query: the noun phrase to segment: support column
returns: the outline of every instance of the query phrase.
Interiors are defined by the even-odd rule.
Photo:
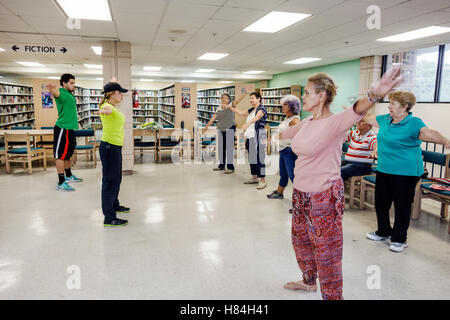
[[[122,102],[118,107],[125,116],[124,137],[124,145],[122,149],[122,156],[123,162],[122,166],[124,175],[130,175],[133,173],[134,163],[134,148],[133,125],[132,97],[131,60],[131,45],[129,42],[109,41],[102,41],[102,49],[103,77],[104,84],[108,82],[114,77],[118,80],[122,87],[129,90],[129,92],[125,94]]]
[[[365,96],[368,90],[373,83],[381,78],[382,64],[382,56],[371,56],[367,57],[362,57],[360,60],[360,80],[358,96],[360,98]],[[373,113],[376,111],[372,108],[368,113]]]

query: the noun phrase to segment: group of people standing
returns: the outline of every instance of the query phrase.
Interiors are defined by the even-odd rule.
[[[300,100],[291,94],[281,99],[282,111],[287,117],[279,126],[280,178],[278,189],[266,196],[270,199],[283,199],[283,193],[289,179],[293,182],[294,189],[292,199],[292,242],[298,265],[302,273],[302,280],[287,282],[284,287],[290,290],[317,291],[318,278],[323,299],[343,299],[343,278],[342,271],[343,237],[342,221],[345,205],[343,181],[354,175],[363,175],[371,172],[373,159],[377,157],[375,200],[378,227],[377,231],[368,233],[366,238],[376,241],[390,240],[390,250],[400,252],[407,246],[406,239],[415,187],[423,172],[423,166],[420,147],[423,140],[442,144],[449,148],[450,142],[438,132],[427,128],[421,119],[412,116],[411,109],[415,103],[415,97],[411,92],[397,91],[389,94],[389,114],[372,117],[366,114],[375,103],[386,96],[401,80],[400,67],[396,66],[385,73],[382,78],[371,87],[366,96],[357,100],[353,106],[338,114],[333,114],[329,108],[337,93],[337,85],[328,74],[318,73],[309,77],[302,97],[303,109],[313,115],[301,121],[298,115],[300,108]],[[247,91],[233,102],[228,93],[221,96],[222,104],[206,126],[205,130],[217,120],[218,136],[219,167],[213,170],[230,174],[235,171],[234,162],[235,114],[248,118],[243,126],[252,177],[244,184],[257,184],[260,190],[266,187],[264,162],[267,139],[265,128],[267,113],[259,93],[250,93],[251,108],[247,110],[237,109],[237,104],[249,93]],[[103,133],[100,152],[103,167],[102,194],[102,206],[105,226],[122,226],[127,224],[126,220],[118,219],[115,214],[129,212],[129,208],[121,206],[118,201],[121,179],[121,150],[123,143],[125,117],[117,107],[126,91],[116,81],[105,84],[99,113],[103,124]],[[61,87],[58,91],[52,84],[48,86],[57,102],[59,118],[55,126],[55,155],[59,179],[57,190],[68,191],[66,181],[83,181],[70,173],[70,157],[74,147],[73,130],[79,128],[73,119],[76,114],[76,103],[69,93],[74,90],[74,76],[64,74],[61,78]],[[347,140],[350,144],[346,160],[341,164],[342,144]],[[395,222],[392,229],[389,219],[389,210],[393,201],[395,208]],[[371,130],[372,126],[379,127],[378,137]],[[349,132],[356,123],[357,129]]]

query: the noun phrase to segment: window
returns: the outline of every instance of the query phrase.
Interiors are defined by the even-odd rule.
[[[446,45],[445,48],[443,61],[442,72],[442,76],[440,84],[441,84],[439,92],[439,101],[444,102],[450,102],[450,45]]]
[[[402,70],[403,79],[401,83],[397,86],[396,90],[401,90],[410,91],[414,93],[418,102],[434,102],[435,98],[436,77],[438,69],[439,53],[439,46],[434,47],[397,53],[387,56],[387,69],[389,69],[393,63],[403,63],[404,66]],[[449,59],[449,70],[448,77],[450,77],[450,56]]]

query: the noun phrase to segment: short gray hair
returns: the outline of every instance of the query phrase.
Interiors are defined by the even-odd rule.
[[[301,106],[300,101],[300,100],[297,96],[290,94],[282,98],[280,102],[283,106],[283,104],[287,104],[289,106],[290,110],[294,115],[298,115]]]

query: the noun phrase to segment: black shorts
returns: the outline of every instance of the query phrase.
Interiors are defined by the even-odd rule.
[[[53,150],[55,159],[66,160],[70,160],[74,152],[76,145],[76,139],[75,135],[74,130],[63,129],[56,126],[54,128],[54,141]]]

